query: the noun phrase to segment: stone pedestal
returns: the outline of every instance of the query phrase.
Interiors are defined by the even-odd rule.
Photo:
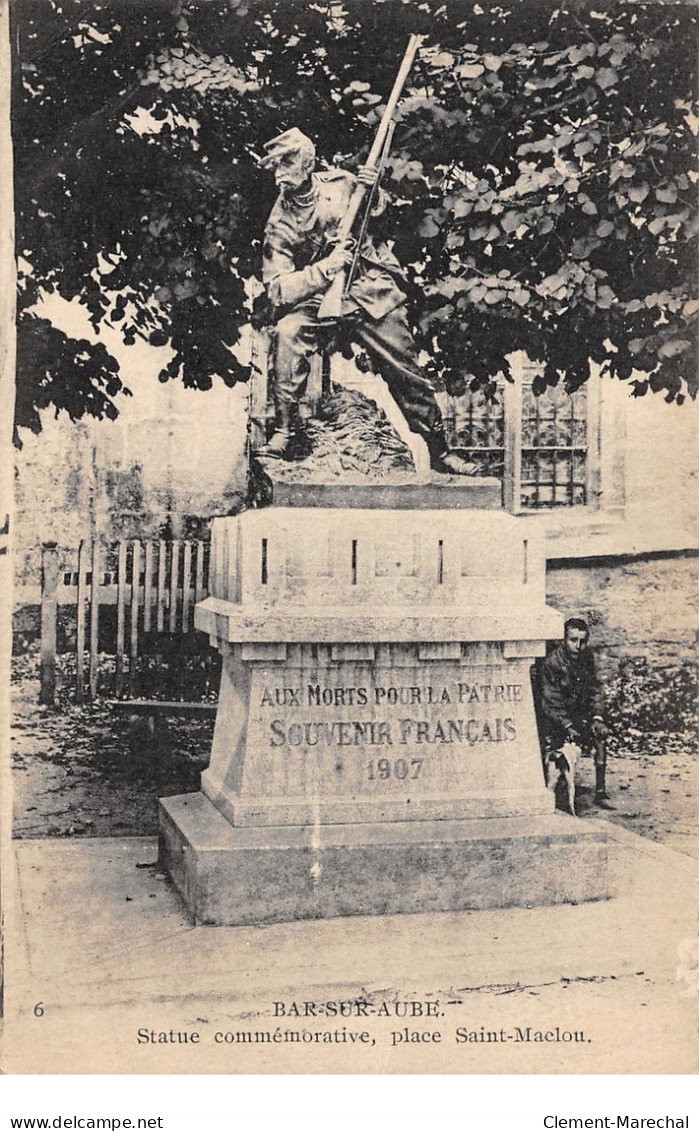
[[[257,457],[257,463],[263,482],[259,490],[269,502],[280,508],[310,507],[383,510],[404,509],[416,510],[435,509],[500,509],[503,488],[498,478],[449,476],[430,471],[420,478],[413,473],[395,472],[377,479],[355,473],[348,473],[341,479],[306,473],[281,461]]]
[[[196,610],[196,627],[208,632],[223,654],[222,682],[211,760],[199,794],[161,802],[161,856],[198,922],[234,924],[320,916],[501,906],[599,898],[607,895],[606,850],[599,833],[553,813],[553,796],[544,788],[529,673],[547,638],[561,635],[561,617],[544,603],[544,561],[540,544],[519,521],[503,513],[475,511],[394,511],[270,508],[215,522],[209,597]]]

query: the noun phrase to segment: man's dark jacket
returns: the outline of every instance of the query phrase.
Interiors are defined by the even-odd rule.
[[[603,692],[596,673],[594,657],[590,650],[585,649],[576,657],[571,656],[563,641],[543,661],[540,672],[541,711],[545,735],[555,744],[562,743],[571,728],[582,737],[588,737],[591,720],[596,717],[602,718],[604,707]]]

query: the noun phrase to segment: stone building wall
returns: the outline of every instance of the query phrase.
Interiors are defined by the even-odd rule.
[[[567,617],[582,616],[591,626],[592,640],[603,674],[613,674],[622,658],[646,658],[650,667],[669,667],[696,659],[696,639],[699,622],[699,556],[694,553],[662,556],[646,555],[635,558],[588,560],[555,559],[548,562],[546,580],[547,601]]]
[[[139,398],[124,399],[118,421],[89,421],[76,423],[44,413],[41,435],[22,434],[23,446],[16,457],[14,544],[15,581],[18,586],[38,583],[40,572],[41,543],[54,540],[67,556],[76,551],[81,539],[91,540],[97,534],[107,545],[122,538],[202,537],[212,516],[238,512],[246,491],[245,436],[245,387],[231,390],[223,386],[208,393],[155,384],[155,390],[146,386]]]

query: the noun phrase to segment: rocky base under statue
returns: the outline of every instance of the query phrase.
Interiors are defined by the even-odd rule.
[[[254,453],[251,462],[250,500],[254,506],[308,506],[403,509],[446,506],[450,509],[495,508],[500,506],[501,484],[474,460],[469,460],[470,475],[450,475],[429,470],[418,473],[410,450],[387,418],[385,412],[359,390],[333,385],[323,399],[315,417],[309,419],[299,418],[290,450],[286,459],[269,458],[264,448]]]

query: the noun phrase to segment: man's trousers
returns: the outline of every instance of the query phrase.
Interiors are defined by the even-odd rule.
[[[405,309],[402,304],[378,320],[373,320],[360,309],[343,316],[343,328],[357,344],[366,350],[374,368],[385,380],[410,429],[425,440],[431,453],[439,455],[446,449],[442,417],[432,384],[421,372],[417,362],[415,345],[408,324]],[[276,409],[282,418],[288,417],[292,407],[300,398],[310,368],[309,359],[318,349],[318,336],[322,326],[317,317],[319,300],[306,303],[280,318],[276,325],[276,347],[274,355]]]

